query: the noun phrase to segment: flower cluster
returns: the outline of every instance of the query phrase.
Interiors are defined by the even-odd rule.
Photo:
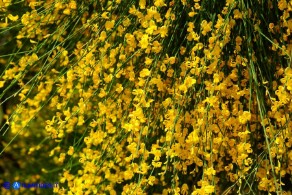
[[[29,0],[21,2],[23,10],[16,12],[14,3],[2,0],[0,4],[0,11],[5,13],[0,23],[0,33],[5,34],[6,40],[12,43],[0,57],[0,104],[6,104],[3,125],[0,132],[5,132],[5,138],[1,143],[4,148],[0,154],[7,158],[8,154],[17,160],[17,166],[26,169],[39,161],[45,163],[37,166],[39,173],[27,172],[34,178],[56,178],[60,183],[60,188],[55,188],[54,192],[60,194],[180,194],[288,193],[292,167],[291,137],[292,121],[292,44],[290,34],[292,30],[292,3],[286,0],[256,1],[248,2],[232,0],[210,2],[199,0],[190,1],[184,0],[125,1],[117,0],[106,1],[76,0],[39,1]],[[14,180],[20,177],[20,173],[6,171],[5,176]],[[33,160],[29,162],[20,157],[28,156]],[[0,45],[1,52],[4,46]]]

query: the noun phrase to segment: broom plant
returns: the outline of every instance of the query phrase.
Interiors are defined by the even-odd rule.
[[[287,0],[251,1],[235,0],[217,1],[195,0],[138,0],[120,1],[71,0],[43,1],[28,0],[16,1],[2,0],[0,4],[0,91],[0,131],[1,135],[0,160],[1,182],[21,181],[25,183],[58,182],[59,186],[52,189],[22,188],[13,192],[21,194],[186,194],[277,194],[290,193],[292,164],[291,137],[292,45],[290,40],[292,4]],[[10,194],[11,190],[1,188],[1,193]]]

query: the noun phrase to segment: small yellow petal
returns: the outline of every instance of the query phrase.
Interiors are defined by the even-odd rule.
[[[30,38],[30,43],[37,43],[37,42],[31,39]]]
[[[2,88],[4,86],[5,82],[6,81],[0,81],[0,88]]]
[[[70,15],[71,12],[69,8],[66,8],[63,12],[63,14],[68,15]]]
[[[15,21],[18,20],[19,16],[18,18],[18,15],[14,16],[11,14],[9,14],[8,17],[11,21]]]
[[[4,28],[8,26],[8,23],[0,23],[0,28]]]

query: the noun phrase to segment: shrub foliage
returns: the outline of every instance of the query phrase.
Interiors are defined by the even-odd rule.
[[[64,194],[245,194],[290,193],[292,165],[292,120],[292,69],[291,65],[292,49],[291,35],[292,27],[292,3],[288,0],[228,0],[224,1],[206,0],[110,0],[48,0],[44,1],[28,0],[18,1],[0,0],[0,75],[1,131],[0,162],[1,181],[20,180],[27,182],[59,181],[59,188],[53,188],[54,193]],[[41,189],[21,190],[19,194],[41,193]]]

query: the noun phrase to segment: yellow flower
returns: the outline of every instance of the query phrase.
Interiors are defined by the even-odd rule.
[[[166,5],[165,3],[164,0],[155,0],[154,5],[157,7],[167,6]]]
[[[107,31],[112,29],[114,27],[115,21],[113,20],[109,21],[106,21],[105,26],[105,27]]]
[[[149,27],[146,29],[146,33],[152,35],[150,34],[154,34],[152,33],[157,30],[157,27],[154,21],[152,19],[149,23]]]
[[[29,17],[30,13],[28,12],[21,17],[21,21],[23,25],[28,25],[29,23]]]
[[[6,81],[0,81],[0,88],[2,88],[4,86],[5,82]]]
[[[67,154],[69,155],[73,155],[74,151],[74,147],[72,146],[70,146],[68,151]]]
[[[285,0],[280,0],[278,3],[278,8],[282,11],[287,8],[287,1]]]
[[[10,13],[7,17],[12,21],[14,21],[18,20],[19,16],[18,18],[18,15],[14,16],[11,14]]]
[[[0,28],[4,28],[8,26],[8,23],[0,23]]]
[[[143,35],[139,43],[140,43],[140,45],[142,49],[146,49],[147,48],[149,43],[148,40],[149,38],[147,34],[145,35]]]
[[[61,153],[59,159],[57,160],[61,163],[63,163],[65,159],[66,155],[65,153]]]
[[[219,83],[220,79],[219,74],[216,73],[213,75],[214,83]]]
[[[236,8],[233,12],[234,16],[234,19],[242,19],[242,13],[237,9]]]
[[[152,48],[151,48],[153,52],[157,54],[158,53],[162,50],[162,46],[161,45],[158,41],[154,41],[153,44]]]
[[[168,69],[167,74],[168,77],[172,77],[174,72],[174,70],[172,69]]]
[[[189,88],[196,83],[196,79],[193,78],[189,76],[188,75],[185,79],[184,84],[185,84],[187,88]]]
[[[130,180],[134,175],[133,171],[131,170],[126,170],[124,173],[124,179],[126,180]]]
[[[183,84],[179,86],[179,90],[183,92],[184,93],[186,93],[188,89],[186,85],[184,84]]]
[[[157,168],[161,167],[162,163],[163,162],[159,162],[153,161],[152,162],[153,167]]]
[[[77,9],[76,1],[70,1],[69,6],[70,9]]]
[[[184,183],[181,188],[181,194],[188,194],[189,187],[188,186],[186,183]]]
[[[139,5],[140,9],[145,9],[146,4],[146,0],[139,0]]]
[[[209,185],[203,187],[205,193],[210,194],[214,192],[215,190],[215,186]]]
[[[100,34],[99,40],[103,42],[103,40],[104,42],[107,37],[107,35],[105,31],[102,31]]]
[[[248,153],[252,153],[251,144],[250,143],[246,143],[244,146],[245,151]]]
[[[176,61],[176,58],[172,56],[172,57],[169,58],[169,62],[172,66]]]
[[[215,175],[216,173],[216,171],[212,168],[214,167],[211,167],[204,171],[205,174],[209,176],[211,175]]]
[[[29,62],[33,63],[37,61],[39,59],[37,55],[37,54],[34,53],[30,56],[29,61]]]
[[[211,29],[212,24],[211,20],[209,23],[205,20],[203,20],[201,24],[202,32],[202,33],[204,36],[213,29]],[[195,38],[194,40],[196,40]]]
[[[168,31],[168,28],[165,26],[163,26],[159,28],[159,32],[161,37],[163,38],[167,36],[168,34],[167,35]]]
[[[167,69],[165,64],[162,64],[160,67],[160,71],[165,72],[166,70]]]
[[[140,77],[144,78],[145,77],[149,76],[151,72],[147,69],[145,67],[140,73]]]
[[[63,12],[63,14],[68,15],[72,14],[71,13],[70,9],[68,8],[66,8]]]
[[[239,121],[241,124],[245,124],[246,122],[251,120],[251,113],[247,111],[244,111],[242,115],[239,116]]]
[[[146,65],[150,65],[152,63],[153,59],[146,57],[145,59],[145,63]]]
[[[113,75],[112,74],[108,74],[108,76],[106,73],[104,79],[105,83],[110,83],[113,77]]]
[[[187,40],[190,41],[195,40],[193,41],[198,41],[200,37],[196,32],[190,32],[187,37]],[[206,35],[207,31],[202,30],[205,31],[201,33],[204,35]]]
[[[116,86],[116,90],[119,94],[120,93],[123,91],[123,87],[122,84],[118,83]]]
[[[154,176],[150,176],[148,180],[148,184],[152,186],[154,183],[156,179]]]
[[[196,10],[199,10],[201,7],[199,3],[195,3],[195,6],[194,6]]]
[[[233,164],[231,162],[229,165],[224,167],[225,171],[228,172],[231,170],[233,170]]]
[[[62,9],[63,9],[64,5],[63,6],[62,2],[57,2],[54,6],[57,10]]]
[[[189,17],[192,17],[198,13],[193,11],[188,13]]]

